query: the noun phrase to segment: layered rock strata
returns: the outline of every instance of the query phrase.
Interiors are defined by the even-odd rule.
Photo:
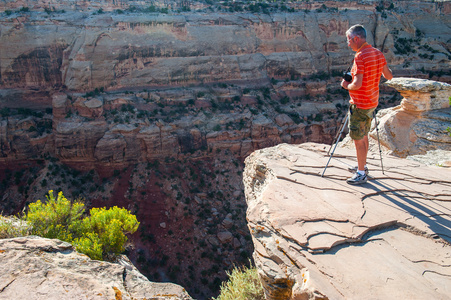
[[[11,162],[30,159],[38,160],[47,155],[51,155],[66,163],[86,165],[91,169],[95,166],[117,167],[139,162],[181,158],[185,156],[208,156],[221,150],[228,150],[238,157],[245,157],[256,149],[272,146],[280,142],[299,143],[308,141],[327,142],[331,139],[336,121],[332,119],[322,120],[322,116],[329,112],[337,113],[335,103],[341,102],[305,102],[302,106],[290,101],[284,105],[272,107],[266,100],[257,106],[257,99],[265,96],[258,90],[254,94],[242,95],[241,89],[231,88],[222,92],[219,88],[209,88],[196,93],[195,89],[173,89],[164,91],[156,90],[133,94],[100,94],[96,96],[73,96],[62,93],[55,93],[52,98],[52,113],[44,114],[40,117],[12,115],[0,119],[0,162]],[[314,121],[313,116],[321,117],[321,121]],[[205,96],[198,97],[205,92]],[[280,97],[280,93],[273,98]]]
[[[445,83],[422,79],[406,78],[395,78],[385,84],[398,90],[403,98],[399,106],[383,110],[378,113],[378,117],[380,122],[380,140],[382,145],[390,149],[390,153],[397,156],[404,157],[411,155],[424,154],[428,151],[433,150],[444,150],[449,151],[449,159],[451,162],[451,138],[448,127],[451,125],[451,85]],[[372,133],[373,138],[377,138],[374,131]]]
[[[79,12],[75,6],[69,11],[61,12],[23,11],[17,10],[4,13],[0,23],[0,41],[2,48],[0,55],[0,81],[2,90],[2,102],[18,105],[17,90],[26,91],[28,97],[38,91],[64,90],[91,91],[96,88],[115,89],[133,89],[152,86],[206,84],[219,81],[238,82],[268,82],[271,78],[284,79],[344,71],[352,60],[352,54],[346,44],[345,32],[352,23],[364,23],[368,30],[368,41],[383,51],[393,69],[400,73],[427,76],[429,72],[445,75],[450,67],[450,21],[443,9],[443,3],[401,1],[395,8],[381,12],[376,9],[377,3],[373,1],[361,10],[354,10],[352,1],[346,8],[343,2],[323,2],[333,7],[314,10],[298,10],[288,13],[275,9],[267,14],[206,12],[161,14],[142,11],[97,13]]]
[[[65,242],[37,237],[22,237],[10,239],[0,239],[0,299],[81,299],[150,299],[161,300],[165,299],[184,300],[192,299],[182,287],[169,283],[154,283],[147,280],[133,265],[125,256],[121,257],[117,263],[91,260],[85,255],[76,252],[72,246]]]
[[[451,170],[445,168],[429,167],[411,161],[384,155],[385,175],[381,171],[378,153],[369,153],[370,180],[359,187],[346,184],[345,179],[351,176],[347,168],[356,165],[354,150],[337,148],[323,178],[321,175],[328,159],[329,146],[317,144],[287,145],[282,144],[275,147],[260,150],[247,157],[244,175],[248,225],[255,245],[254,257],[268,299],[447,299],[451,291],[451,245]]]

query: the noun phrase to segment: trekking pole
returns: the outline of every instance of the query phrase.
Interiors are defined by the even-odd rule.
[[[335,138],[334,136],[334,141],[331,145],[327,153],[328,156],[330,152],[330,151],[332,148],[332,147],[336,142],[341,134],[342,131],[341,130],[343,128],[344,124],[347,120],[348,116],[344,117],[342,122],[341,125],[340,130],[337,131]]]
[[[376,128],[377,136],[378,143],[380,156],[381,164],[382,174],[386,175],[384,173],[384,171],[382,156],[381,146],[380,144],[379,133],[378,126],[379,124],[376,117],[376,111],[374,111],[374,116]]]
[[[349,114],[347,114],[346,118],[345,118],[343,123],[342,124],[341,130],[339,132],[339,136],[338,134],[337,138],[335,142],[335,145],[331,154],[330,155],[329,159],[322,173],[321,177],[323,177],[324,174],[333,155],[336,148],[338,144],[338,140],[341,135],[342,134],[345,127],[347,123],[349,118]],[[332,145],[331,146],[332,148]],[[330,152],[330,149],[329,150]]]

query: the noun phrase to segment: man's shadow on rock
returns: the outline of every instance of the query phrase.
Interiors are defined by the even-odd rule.
[[[443,239],[451,243],[451,220],[445,217],[451,217],[451,210],[448,208],[440,204],[441,200],[434,199],[435,196],[416,191],[404,184],[405,189],[401,189],[391,186],[387,182],[386,180],[380,178],[371,180],[361,186],[375,191],[375,193],[364,197],[379,196],[385,198],[388,202],[383,202],[373,198],[373,201],[377,201],[385,205],[393,204],[395,208],[409,212],[412,216],[417,218],[429,226],[430,229]],[[435,208],[427,204],[429,201],[433,201],[435,205]]]

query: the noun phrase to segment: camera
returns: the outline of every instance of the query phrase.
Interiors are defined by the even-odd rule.
[[[353,78],[351,74],[351,72],[347,71],[348,72],[344,72],[343,75],[343,79],[348,82],[352,82]]]

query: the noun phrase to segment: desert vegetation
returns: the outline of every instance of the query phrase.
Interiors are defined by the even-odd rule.
[[[0,238],[8,238],[20,236],[33,235],[65,241],[73,244],[76,250],[89,256],[90,258],[98,260],[114,260],[114,257],[125,251],[125,245],[128,239],[126,234],[132,234],[138,229],[139,223],[134,215],[125,209],[115,206],[109,209],[103,208],[92,208],[86,216],[84,203],[79,200],[71,201],[66,198],[61,191],[56,195],[51,189],[47,195],[47,201],[43,202],[39,200],[29,205],[22,216],[8,219],[3,216],[0,221]]]
[[[235,267],[232,271],[227,273],[228,275],[228,280],[222,283],[219,296],[213,300],[265,300],[264,290],[259,279],[258,272],[255,266],[250,267]]]

